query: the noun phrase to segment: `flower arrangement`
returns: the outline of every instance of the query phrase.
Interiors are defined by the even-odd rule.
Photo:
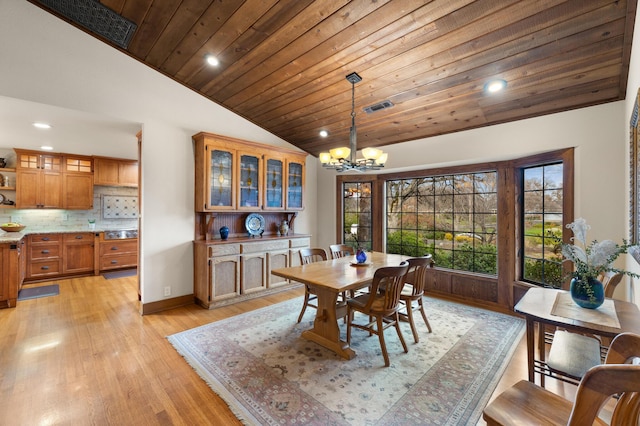
[[[618,244],[611,240],[606,240],[599,242],[595,240],[588,244],[586,238],[586,234],[590,227],[583,218],[578,218],[566,227],[571,229],[574,235],[571,239],[573,244],[562,243],[561,251],[566,260],[574,262],[575,270],[569,274],[578,281],[586,282],[590,279],[596,279],[601,274],[607,272],[613,272],[620,273],[634,277],[640,278],[640,276],[634,273],[618,269],[611,266],[620,254],[626,253],[628,249],[635,246],[629,245],[625,239],[622,245]]]

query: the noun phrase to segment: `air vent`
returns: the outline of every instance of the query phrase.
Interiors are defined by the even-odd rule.
[[[364,108],[364,111],[368,114],[384,109],[386,109],[394,106],[394,105],[390,100],[386,100],[381,102]]]
[[[84,28],[105,38],[122,48],[126,49],[137,27],[136,24],[119,15],[96,0],[39,0],[40,3]]]

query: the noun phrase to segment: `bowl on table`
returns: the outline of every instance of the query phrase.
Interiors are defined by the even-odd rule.
[[[0,229],[1,229],[7,232],[19,232],[25,229],[27,225],[17,224],[2,224],[1,226],[0,224]]]

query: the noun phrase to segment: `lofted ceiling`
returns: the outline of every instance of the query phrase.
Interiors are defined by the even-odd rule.
[[[624,99],[637,0],[522,0],[370,0],[366,1],[312,0],[100,0],[101,4],[132,23],[129,43],[122,45],[82,26],[45,5],[51,3],[92,3],[96,0],[29,0],[39,6],[289,142],[314,155],[334,147],[348,145],[351,105],[351,84],[344,77],[355,70],[364,79],[355,85],[355,99],[358,148],[386,145]],[[490,95],[484,89],[485,83],[497,77],[509,83],[505,91]],[[362,109],[390,100],[392,107],[367,113]],[[205,55],[214,54],[221,62],[216,68],[206,64]],[[329,131],[329,137],[319,137],[319,130]]]

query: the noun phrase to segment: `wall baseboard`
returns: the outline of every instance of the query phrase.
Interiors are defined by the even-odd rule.
[[[142,304],[141,314],[144,315],[151,314],[175,308],[188,305],[195,303],[194,295],[190,294],[173,298]]]

